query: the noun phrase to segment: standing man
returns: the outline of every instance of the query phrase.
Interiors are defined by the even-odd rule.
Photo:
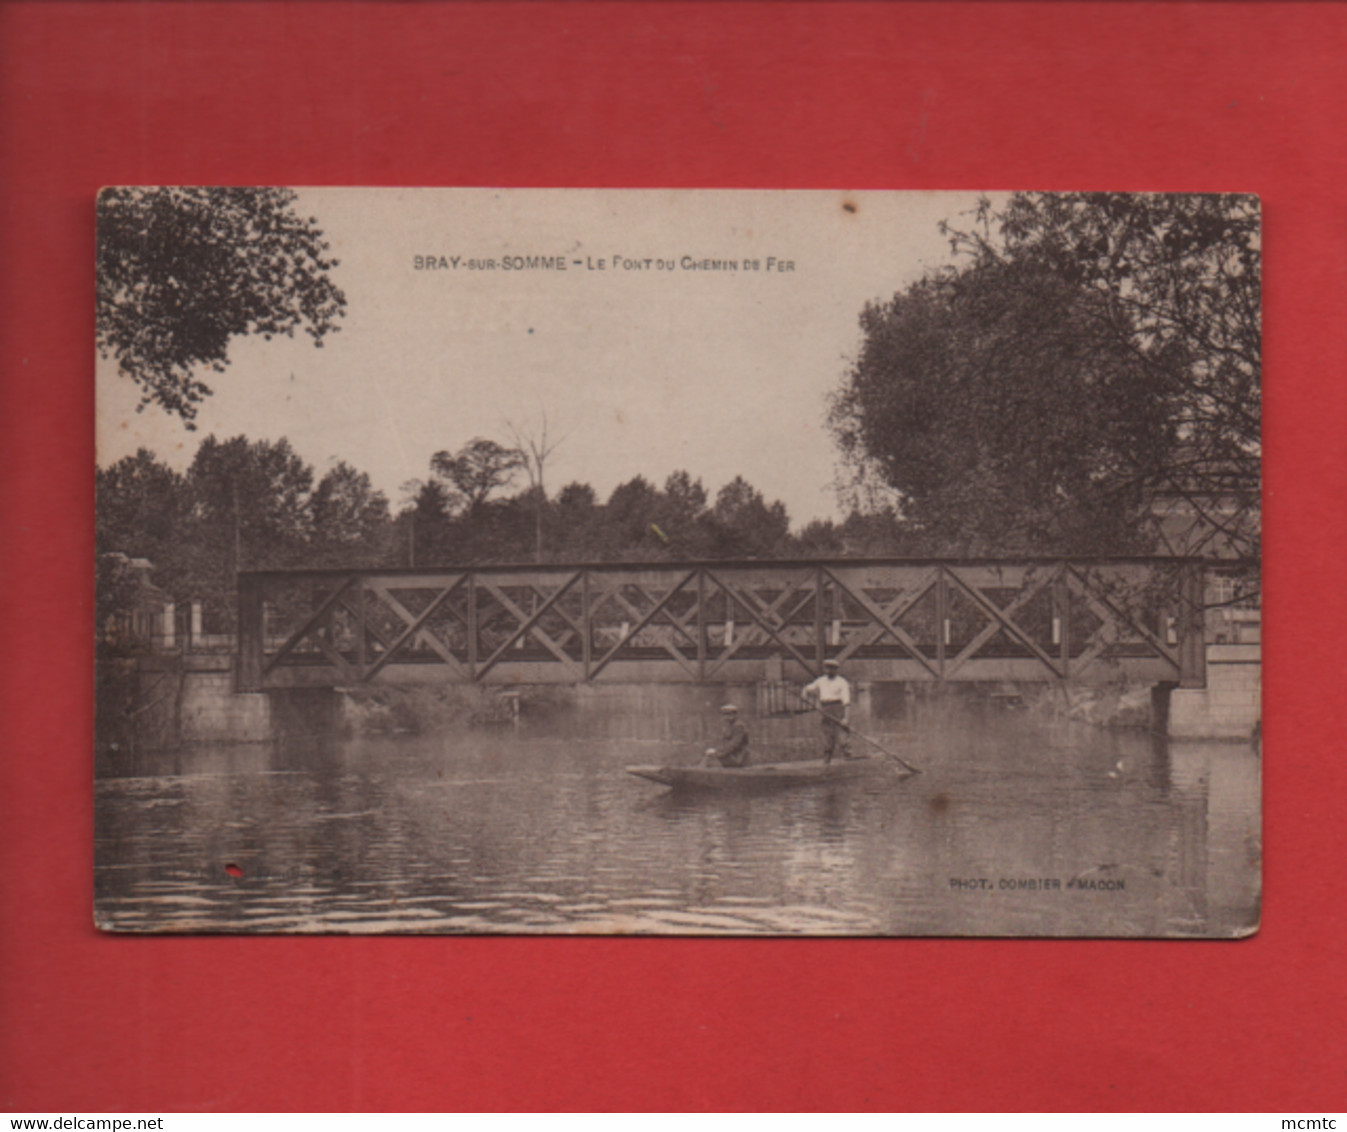
[[[804,697],[817,705],[822,717],[821,721],[824,740],[824,761],[827,766],[831,761],[834,753],[840,745],[842,758],[852,758],[848,738],[849,710],[852,695],[850,683],[840,675],[840,662],[832,657],[824,661],[824,674],[803,689]]]

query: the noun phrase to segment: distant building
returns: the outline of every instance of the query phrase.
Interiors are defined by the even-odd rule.
[[[1161,554],[1231,560],[1231,569],[1209,568],[1205,591],[1207,643],[1224,644],[1258,643],[1261,636],[1261,594],[1257,561],[1261,531],[1261,511],[1256,462],[1223,461],[1204,463],[1193,458],[1186,473],[1173,479],[1167,488],[1152,494],[1151,511],[1157,522],[1157,551]]]
[[[100,587],[105,587],[111,592],[103,595],[111,609],[100,628],[105,643],[123,646],[139,646],[156,650],[173,647],[176,637],[175,606],[168,594],[150,580],[154,566],[148,559],[131,557],[119,552],[109,552],[100,556]]]

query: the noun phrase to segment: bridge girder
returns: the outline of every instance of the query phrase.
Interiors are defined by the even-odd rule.
[[[239,575],[239,681],[241,690],[395,683],[509,684],[800,681],[817,675],[825,657],[837,657],[858,680],[977,681],[1128,680],[1204,684],[1203,561],[1177,558],[1052,559],[774,561],[253,572]]]

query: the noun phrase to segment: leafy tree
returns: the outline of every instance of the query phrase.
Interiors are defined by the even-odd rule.
[[[885,303],[867,306],[860,321],[866,337],[861,353],[833,407],[831,422],[846,454],[871,467],[898,493],[904,515],[947,553],[1022,551],[1054,552],[1125,548],[1145,523],[1134,467],[1168,444],[1167,386],[1119,343],[1097,340],[1092,333],[1095,300],[1038,264],[987,263],[922,281]]]
[[[713,552],[715,557],[769,557],[780,553],[785,548],[789,529],[789,521],[785,505],[778,501],[768,505],[761,493],[739,475],[724,486],[717,495],[712,512],[715,534]]]
[[[941,548],[933,543],[928,534],[912,523],[900,517],[892,507],[851,511],[836,530],[841,542],[840,555],[861,557],[916,556],[936,554]]]
[[[598,557],[609,560],[626,558],[647,560],[664,556],[664,545],[651,526],[655,523],[659,492],[643,477],[638,475],[616,487],[605,504],[604,519],[595,550]]]
[[[561,489],[556,500],[558,508],[574,515],[591,515],[598,505],[596,493],[592,486],[578,482],[572,482]]]
[[[371,490],[368,477],[343,462],[333,467],[314,490],[312,468],[296,455],[286,440],[253,442],[242,436],[222,441],[211,435],[202,442],[185,476],[179,476],[144,449],[97,473],[99,555],[115,552],[153,562],[153,581],[174,601],[202,601],[218,626],[227,625],[232,615],[237,570],[336,565],[377,565],[397,561],[397,548],[390,545],[392,530],[383,496]],[[116,577],[105,572],[100,581],[100,606],[117,597]]]
[[[1227,548],[1252,558],[1258,554],[1261,441],[1261,263],[1259,202],[1254,196],[1226,194],[1158,195],[1075,193],[1071,194],[1015,194],[1000,211],[983,201],[969,232],[946,227],[955,248],[979,264],[1037,265],[1091,296],[1091,337],[1103,350],[1128,352],[1150,375],[1152,386],[1164,386],[1172,428],[1159,449],[1133,454],[1131,472],[1147,498],[1178,497]]]
[[[512,497],[486,501],[473,510],[460,514],[450,522],[450,562],[457,564],[536,561],[536,520],[538,509],[535,489],[529,489]]]
[[[409,565],[431,565],[445,560],[449,538],[449,520],[452,498],[450,491],[441,480],[433,479],[405,486],[414,489],[412,504],[403,514],[411,526],[410,543],[411,549]]]
[[[593,557],[598,525],[602,522],[602,509],[592,486],[576,481],[561,488],[548,515],[549,528],[548,539],[559,558],[565,561],[582,561]]]
[[[179,598],[203,598],[212,610],[229,613],[234,607],[236,573],[241,570],[289,568],[307,566],[313,530],[310,497],[313,485],[313,469],[295,454],[287,440],[250,442],[244,435],[221,441],[210,435],[202,442],[185,478],[192,512],[176,562],[181,575],[177,587]]]
[[[142,405],[155,403],[193,427],[198,403],[212,391],[197,375],[203,368],[221,374],[227,365],[229,340],[239,335],[290,336],[301,325],[319,347],[344,313],[346,298],[328,275],[339,263],[330,257],[315,218],[300,218],[292,208],[297,196],[285,188],[106,188],[97,204],[97,345],[103,356],[117,359],[119,372],[142,387]]]
[[[496,491],[509,485],[517,472],[524,469],[527,463],[524,453],[518,449],[507,448],[492,440],[476,437],[455,454],[442,450],[431,457],[431,470],[453,488],[465,501],[470,511],[477,509]]]
[[[184,484],[182,478],[147,449],[141,448],[132,456],[125,457],[108,468],[98,470],[96,478],[96,542],[99,555],[116,552],[136,557],[146,557],[157,563],[162,561],[165,549],[181,536],[184,507]]]
[[[829,558],[841,556],[845,551],[842,535],[835,521],[815,519],[806,524],[793,541],[792,554],[808,558]]]
[[[325,474],[313,491],[310,501],[312,532],[311,552],[315,564],[338,566],[376,565],[389,560],[390,519],[387,498],[380,492],[373,490],[369,476],[341,460]]]
[[[953,551],[1155,550],[1163,501],[1178,494],[1237,551],[1256,550],[1259,443],[1259,248],[1257,200],[1248,197],[1087,194],[1016,194],[999,210],[984,200],[967,231],[945,228],[962,262],[862,312],[863,349],[832,405],[830,423],[858,480],[885,484],[934,549]]]
[[[668,475],[662,493],[657,496],[653,508],[652,531],[663,543],[668,555],[677,558],[704,558],[710,553],[711,531],[707,506],[707,493],[700,479],[694,481],[687,471],[680,470]]]
[[[693,481],[689,473],[683,469],[670,474],[664,485],[664,493],[672,510],[688,521],[698,517],[705,509],[708,499],[707,493],[700,479]]]

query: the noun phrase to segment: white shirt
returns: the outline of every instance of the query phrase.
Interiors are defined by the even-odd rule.
[[[821,703],[840,703],[849,707],[851,700],[851,687],[848,681],[839,675],[832,675],[824,674],[805,687],[804,693],[817,693]]]

